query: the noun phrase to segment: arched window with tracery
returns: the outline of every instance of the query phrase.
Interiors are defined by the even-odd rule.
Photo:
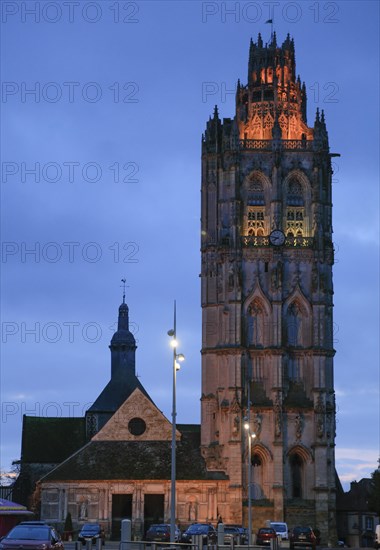
[[[286,235],[294,237],[303,236],[305,235],[305,228],[304,221],[305,215],[304,196],[302,184],[297,178],[294,178],[289,181],[286,202]]]
[[[295,453],[290,458],[290,466],[291,488],[291,498],[303,498],[303,461],[299,454]]]
[[[246,211],[247,227],[247,234],[251,236],[263,236],[265,233],[265,201],[263,184],[259,179],[255,179],[250,182],[247,195]]]
[[[251,459],[251,488],[250,490],[251,498],[256,500],[264,498],[263,483],[263,463],[261,458],[259,454],[253,452]]]

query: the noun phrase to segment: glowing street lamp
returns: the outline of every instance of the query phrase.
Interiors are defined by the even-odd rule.
[[[248,496],[248,545],[251,546],[252,544],[252,515],[251,492],[251,487],[252,483],[251,474],[251,468],[252,460],[251,456],[252,444],[252,440],[257,436],[250,431],[250,426],[249,417],[244,417],[244,429],[246,430],[248,439],[248,458],[247,462],[248,472],[248,492],[247,490]]]
[[[182,354],[177,354],[178,341],[176,339],[176,303],[174,300],[174,321],[173,326],[174,328],[168,331],[168,335],[172,338],[170,344],[173,349],[173,379],[172,402],[172,435],[171,458],[171,504],[170,527],[170,542],[175,543],[175,529],[176,495],[176,374],[180,367],[180,362],[185,361],[185,356]]]

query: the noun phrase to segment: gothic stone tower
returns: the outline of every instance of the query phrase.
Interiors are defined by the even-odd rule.
[[[223,470],[230,478],[230,491],[218,509],[225,522],[247,522],[248,466],[251,470],[251,494],[253,531],[267,520],[287,521],[289,527],[304,523],[319,528],[324,544],[335,539],[335,467],[334,462],[335,406],[333,382],[333,326],[331,157],[324,115],[317,111],[314,126],[308,127],[306,116],[306,86],[296,77],[294,43],[289,34],[280,48],[274,34],[270,43],[264,46],[260,34],[257,42],[250,45],[247,86],[237,85],[235,118],[220,121],[217,108],[209,120],[202,144],[202,270],[202,452],[209,470]],[[255,434],[248,457],[247,433],[242,426],[244,417],[248,418],[251,433]]]

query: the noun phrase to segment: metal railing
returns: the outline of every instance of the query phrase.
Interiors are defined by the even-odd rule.
[[[278,140],[248,139],[238,139],[231,137],[229,138],[223,138],[221,145],[223,150],[238,151],[260,150],[265,151],[279,150],[294,151],[313,151],[317,148],[318,149],[323,148],[323,144],[318,143],[313,140],[292,140],[282,139]],[[217,146],[215,141],[210,142],[204,139],[203,144],[208,152],[216,151]]]
[[[233,149],[237,148],[241,150],[259,149],[266,150],[271,150],[273,147],[273,140],[244,139],[243,139],[239,139],[236,145],[232,140],[231,145]],[[281,139],[279,142],[279,148],[286,150],[300,150],[313,151],[313,140],[289,140]]]
[[[257,550],[264,547],[253,544],[250,546],[247,544],[240,544],[234,541],[233,536],[229,544],[225,539],[224,544],[204,544],[200,535],[199,540],[196,540],[192,543],[175,543],[165,542],[143,541],[107,541],[103,546],[100,540],[93,544],[88,540],[84,546],[80,541],[66,542],[64,544],[65,550],[152,550],[201,550],[247,550],[252,549]],[[271,542],[270,550],[279,550],[281,545],[279,541],[275,539]]]
[[[270,246],[269,236],[241,236],[241,242],[243,246],[255,247],[259,247]],[[303,237],[299,236],[295,237],[289,237],[289,236],[285,238],[284,246],[289,247],[293,247],[302,248],[311,247],[314,241],[313,237]]]

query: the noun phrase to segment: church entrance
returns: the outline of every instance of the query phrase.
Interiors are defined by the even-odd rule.
[[[144,494],[144,536],[149,527],[151,524],[164,523],[164,494]]]
[[[120,541],[121,535],[121,519],[132,519],[132,494],[112,494],[112,524],[111,539]]]

